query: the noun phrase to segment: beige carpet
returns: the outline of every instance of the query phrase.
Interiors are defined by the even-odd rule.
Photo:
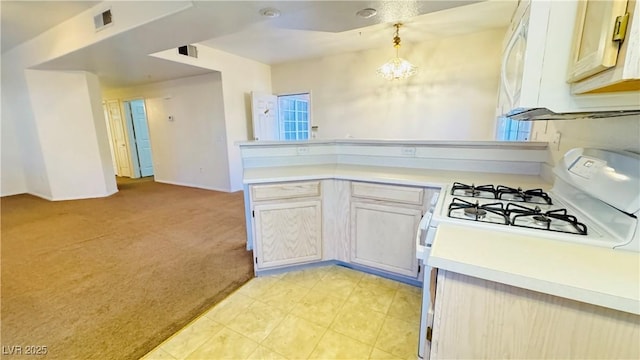
[[[162,184],[151,181],[128,181],[119,183],[119,193],[107,198],[57,202],[50,202],[26,194],[1,198],[1,334],[3,359],[23,358],[26,346],[48,346],[47,359],[138,359],[198,315],[250,279],[253,273],[251,252],[246,251],[242,193],[224,193]],[[6,356],[11,346],[22,346],[23,356]]]

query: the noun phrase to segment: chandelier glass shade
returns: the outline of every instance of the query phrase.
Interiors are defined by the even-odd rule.
[[[398,23],[394,25],[396,29],[393,41],[396,52],[396,56],[378,68],[377,73],[382,77],[388,80],[405,79],[417,74],[417,67],[406,60],[399,57],[399,49],[401,40],[399,36],[399,29],[402,24]]]

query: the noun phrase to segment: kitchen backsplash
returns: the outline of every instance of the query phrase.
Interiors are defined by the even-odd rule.
[[[551,121],[537,121],[533,123],[532,133],[532,141],[548,141],[551,157],[550,164],[555,165],[562,157],[567,150],[578,147],[591,147],[609,149],[627,150],[640,153],[640,116],[636,116],[596,119],[559,120]],[[556,132],[560,132],[559,150],[553,141]]]

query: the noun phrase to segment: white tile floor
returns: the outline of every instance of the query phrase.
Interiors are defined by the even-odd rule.
[[[421,289],[383,278],[338,266],[327,266],[256,278],[249,282],[149,353],[142,359],[412,359],[416,359],[420,310]]]

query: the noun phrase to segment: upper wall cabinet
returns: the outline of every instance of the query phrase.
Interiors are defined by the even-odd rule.
[[[629,1],[623,0],[608,1],[590,0],[579,2],[575,26],[573,50],[568,76],[568,80],[572,85],[573,94],[640,90],[640,6],[636,6],[636,0]]]
[[[579,78],[592,75],[582,81],[618,68],[623,58],[626,72],[628,56],[635,57],[635,63],[628,66],[635,67],[637,75],[639,49],[637,23],[632,20],[618,57],[617,65],[606,70],[601,60],[591,61],[592,54],[600,54],[600,36],[606,27],[599,21],[603,18],[602,11],[599,6],[618,1],[597,1],[594,8],[585,7],[585,1],[573,0],[552,1],[546,0],[521,0],[507,31],[503,45],[502,69],[497,114],[519,120],[553,119],[618,116],[619,111],[637,112],[640,108],[638,91],[606,92],[579,94],[572,90],[572,84],[567,81],[568,71],[573,72],[571,67],[576,23],[582,29],[580,37],[582,42],[577,51],[578,57],[581,61]],[[613,31],[613,23],[610,30],[606,30],[605,38],[611,38]],[[609,18],[613,18],[613,9],[609,9]],[[629,64],[633,63],[633,59],[629,59]],[[593,71],[602,71],[597,75]],[[613,61],[608,59],[607,65]],[[615,42],[611,47],[616,48]],[[623,8],[628,10],[624,3]]]
[[[573,83],[612,67],[616,65],[620,43],[623,38],[626,27],[625,12],[626,14],[627,1],[610,1],[591,0],[578,2],[571,66],[569,72],[569,81]]]

